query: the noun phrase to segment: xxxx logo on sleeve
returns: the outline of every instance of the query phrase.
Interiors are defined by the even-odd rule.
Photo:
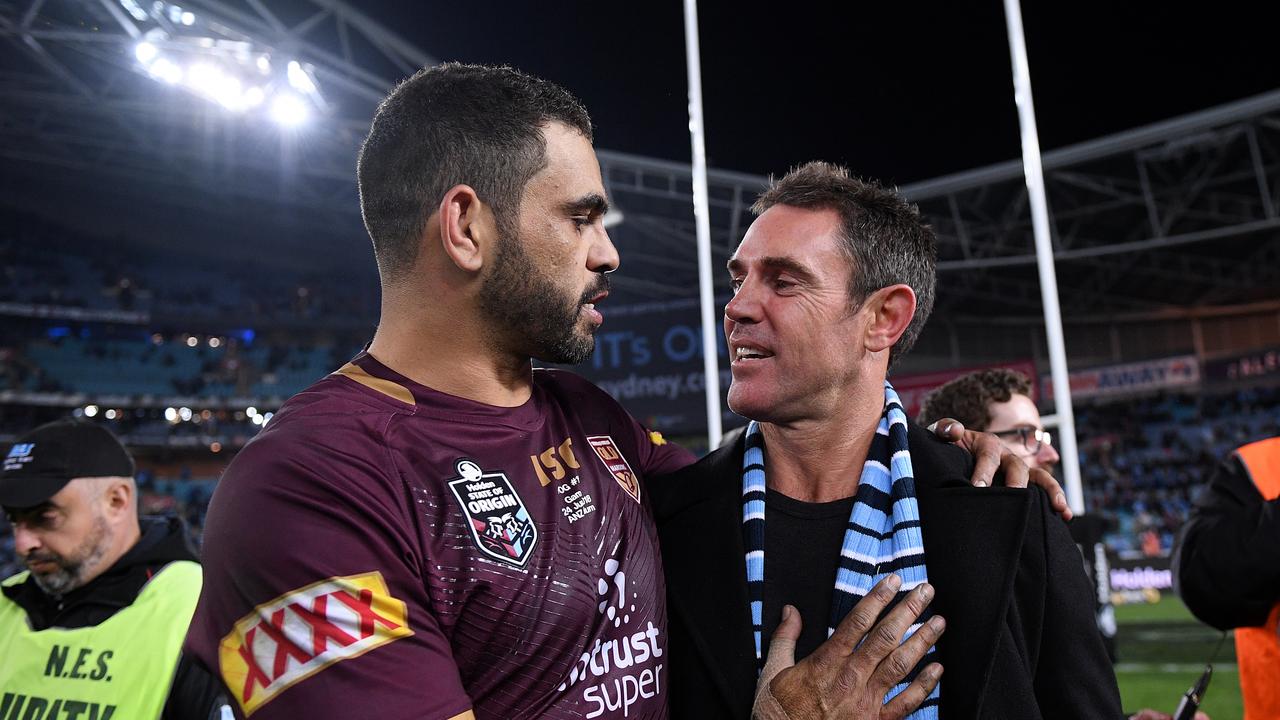
[[[219,645],[219,668],[224,681],[247,716],[291,686],[337,662],[357,657],[377,647],[414,633],[408,626],[405,603],[391,596],[381,574],[376,572],[330,578],[290,592],[259,606],[238,621]]]

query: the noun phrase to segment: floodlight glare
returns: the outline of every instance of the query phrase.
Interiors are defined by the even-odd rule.
[[[183,11],[181,14],[181,23],[185,26],[190,26],[194,24],[195,18],[194,13],[187,11]]]
[[[295,127],[305,122],[308,118],[309,112],[305,103],[296,96],[284,94],[276,96],[271,103],[270,114],[272,119],[283,126],[290,127]]]
[[[121,4],[130,14],[136,21],[143,22],[148,20],[147,12],[139,6],[135,0],[121,0]]]
[[[245,106],[250,107],[255,107],[262,104],[265,99],[265,94],[262,88],[257,86],[252,86],[245,91],[242,99]]]
[[[237,110],[243,109],[240,80],[232,76],[223,75],[215,86],[211,88],[214,99],[228,109]]]
[[[99,410],[98,406],[91,404],[84,407],[84,415],[91,418],[96,416]]]
[[[135,55],[138,61],[146,65],[150,64],[153,59],[158,55],[158,50],[155,45],[146,41],[142,41],[137,44],[135,48]]]
[[[305,94],[314,94],[316,91],[316,87],[309,75],[296,60],[291,60],[287,66],[287,78],[290,85],[295,89]]]
[[[148,69],[151,75],[171,85],[177,84],[183,80],[184,74],[182,68],[175,63],[163,57],[159,57],[150,65]]]

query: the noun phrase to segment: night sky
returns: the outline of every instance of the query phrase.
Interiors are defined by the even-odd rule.
[[[708,157],[713,167],[766,174],[815,157],[845,163],[860,174],[902,184],[1018,157],[1020,152],[1002,2],[975,2],[704,2],[700,14]],[[1047,150],[1280,88],[1276,33],[1262,3],[1072,2],[1024,2],[1024,15],[1042,148]],[[510,64],[564,85],[584,100],[596,121],[598,148],[689,161],[682,6],[678,0],[620,3],[475,0],[465,3],[368,1],[360,7],[437,59]]]

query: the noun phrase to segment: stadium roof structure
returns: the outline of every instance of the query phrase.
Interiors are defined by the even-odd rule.
[[[437,61],[342,0],[33,0],[0,2],[0,149],[11,189],[18,178],[80,184],[95,192],[129,196],[257,223],[302,221],[319,238],[360,233],[354,168],[356,152],[377,103],[398,79]],[[1280,292],[1280,90],[1043,154],[1063,312],[1067,320],[1120,313],[1163,317],[1195,307],[1273,300]],[[952,317],[1042,321],[1023,166],[1015,160],[902,187],[939,232],[940,279],[936,312]],[[605,182],[625,220],[611,230],[624,259],[612,303],[696,298],[698,293],[690,166],[600,150]],[[714,264],[724,263],[751,221],[750,205],[767,178],[713,169],[708,175]],[[288,93],[311,119],[294,127],[262,121],[278,115],[270,93]],[[718,295],[728,295],[726,277],[717,269]]]

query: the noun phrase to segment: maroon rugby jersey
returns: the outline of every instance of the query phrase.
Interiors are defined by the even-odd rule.
[[[478,717],[666,717],[665,587],[655,533],[641,479],[687,465],[694,457],[644,430],[607,394],[570,372],[536,370],[531,400],[517,408],[498,408],[450,396],[415,383],[365,355],[289,400],[228,468],[211,502],[204,534],[204,587],[187,641],[188,651],[223,678],[242,718],[448,718],[472,708]]]

